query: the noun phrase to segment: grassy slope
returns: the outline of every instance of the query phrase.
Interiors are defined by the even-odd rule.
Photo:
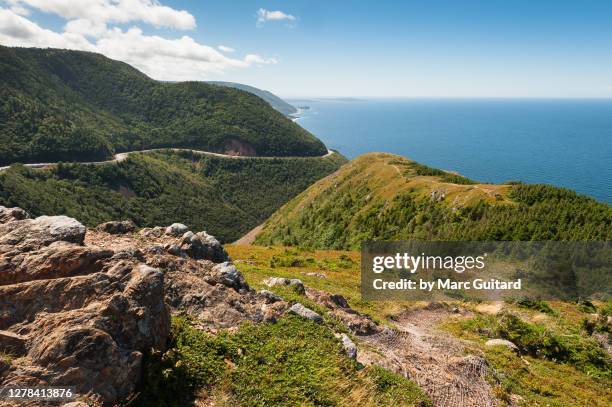
[[[221,332],[216,335],[211,335],[193,328],[187,319],[174,318],[171,349],[162,356],[155,355],[148,360],[143,392],[136,401],[136,405],[148,406],[153,405],[173,406],[188,405],[188,399],[198,398],[198,405],[233,406],[411,406],[431,406],[428,397],[412,382],[400,376],[376,367],[361,369],[355,362],[344,355],[339,341],[325,324],[319,324],[289,315],[273,324],[245,324],[236,332]]]
[[[64,165],[48,170],[36,170],[16,166],[0,174],[0,205],[22,207],[35,216],[45,214],[65,214],[76,218],[90,226],[109,220],[131,219],[140,226],[166,225],[176,222],[186,223],[192,230],[206,230],[224,241],[233,241],[263,221],[276,209],[317,180],[337,169],[346,160],[338,154],[322,158],[229,159],[180,153],[149,153],[132,156],[122,163],[99,166],[88,166],[76,164]]]
[[[167,83],[155,81],[128,65],[93,53],[55,49],[11,48],[0,46],[0,166],[16,162],[83,161],[106,158],[115,152],[161,147],[191,147],[214,151],[225,151],[231,139],[253,148],[258,155],[279,156],[314,156],[326,154],[325,146],[312,135],[275,110],[266,102],[250,93],[235,89],[198,82]]]
[[[560,406],[591,405],[602,406],[612,404],[612,393],[609,386],[612,365],[597,366],[602,349],[593,346],[594,342],[587,327],[595,322],[594,311],[604,315],[612,314],[612,304],[597,304],[595,308],[578,304],[555,302],[537,306],[513,304],[503,304],[502,312],[491,316],[489,304],[460,304],[472,309],[472,313],[465,316],[462,320],[442,323],[440,327],[467,341],[472,349],[482,351],[495,373],[490,380],[500,401],[509,402],[511,395],[521,397],[513,401],[523,406],[541,405]],[[378,301],[374,302],[360,301],[359,252],[349,251],[310,250],[294,248],[228,245],[226,248],[249,283],[255,288],[264,288],[263,279],[270,276],[280,276],[301,279],[309,287],[342,294],[353,308],[370,315],[379,322],[392,325],[394,316],[409,308],[418,307],[420,303],[395,301],[391,302]],[[503,335],[505,332],[517,343],[528,343],[539,352],[516,355],[502,347],[486,348],[483,343],[492,335]],[[506,331],[499,332],[499,315],[510,314],[517,316],[522,323],[517,326],[502,326]],[[560,341],[560,349],[564,349],[563,344],[571,344],[573,351],[571,355],[556,354],[556,359],[549,357],[547,352],[556,352],[551,339]],[[612,327],[601,320],[594,330],[605,335]],[[309,276],[305,273],[324,273],[328,278]],[[284,292],[278,292],[291,300],[292,296]],[[294,294],[294,300],[305,301]]]
[[[333,174],[321,180],[285,205],[268,220],[256,241],[261,244],[304,245],[313,247],[338,249],[357,248],[362,240],[373,239],[395,240],[399,239],[452,240],[608,240],[612,238],[612,210],[610,206],[561,188],[541,185],[508,185],[480,184],[456,175],[429,168],[399,156],[382,153],[371,153],[360,156]]]

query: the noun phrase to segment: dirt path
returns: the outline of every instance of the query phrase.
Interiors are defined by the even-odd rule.
[[[360,352],[360,362],[367,364],[376,364],[401,374],[416,382],[434,401],[435,406],[442,407],[460,406],[465,407],[485,407],[498,405],[491,388],[486,379],[488,369],[486,361],[476,353],[470,354],[467,343],[435,328],[442,321],[448,318],[460,318],[461,314],[455,314],[447,308],[428,308],[403,313],[395,322],[397,329],[386,329],[380,333],[367,336],[358,336],[359,340],[374,348],[373,352]]]
[[[103,165],[115,163],[123,161],[127,159],[129,155],[146,153],[158,151],[186,151],[202,155],[206,155],[225,158],[240,159],[266,159],[289,158],[316,158],[314,157],[291,157],[251,156],[247,156],[231,155],[191,149],[181,148],[160,148],[156,149],[151,149],[126,152],[115,154],[111,160],[91,162],[75,162],[84,165]],[[23,164],[24,166],[37,169],[45,168],[56,165],[58,163],[30,163],[28,164]],[[326,158],[336,153],[328,149],[326,154],[322,156],[318,158]],[[0,172],[8,169],[11,166],[0,167]]]
[[[261,224],[250,231],[241,237],[241,238],[231,244],[238,245],[251,245],[254,241],[257,236],[262,229],[264,224]]]

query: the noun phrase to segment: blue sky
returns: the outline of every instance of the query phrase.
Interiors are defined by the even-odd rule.
[[[286,97],[348,96],[403,97],[612,97],[612,1],[384,1],[252,1],[161,1],[162,9],[150,0],[136,0],[160,15],[153,20],[150,13],[127,7],[109,14],[98,34],[85,33],[83,38],[74,37],[79,30],[66,29],[66,24],[73,20],[99,23],[87,10],[76,12],[70,0],[49,0],[46,9],[34,0],[0,0],[5,20],[0,16],[0,43],[11,45],[64,46],[68,48],[90,49],[133,64],[153,76],[162,79],[202,79],[236,81],[267,89]],[[91,0],[100,7],[113,7],[113,0]],[[258,24],[257,12],[261,9],[282,14],[265,14]],[[36,25],[25,35],[24,19]],[[2,32],[2,21],[13,24],[13,29]],[[235,50],[218,51],[219,44]],[[126,34],[133,27],[140,29]]]

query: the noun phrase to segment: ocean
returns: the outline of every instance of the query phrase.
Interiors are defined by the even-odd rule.
[[[495,183],[518,180],[528,183],[543,183],[566,187],[608,203],[612,204],[612,99],[591,100],[513,99],[317,99],[313,100],[290,100],[296,106],[309,106],[296,121],[331,147],[351,159],[366,152],[381,151],[402,155],[432,167],[454,171],[478,181]]]

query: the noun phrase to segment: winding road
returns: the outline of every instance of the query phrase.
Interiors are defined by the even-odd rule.
[[[336,153],[328,149],[326,155],[315,157],[310,157],[302,156],[298,157],[282,156],[249,156],[231,155],[191,149],[181,148],[158,148],[154,149],[140,150],[115,154],[112,159],[104,161],[86,162],[74,162],[74,163],[86,165],[102,165],[116,163],[126,160],[130,154],[139,154],[160,151],[176,151],[174,152],[186,151],[202,155],[206,155],[224,158],[239,159],[267,159],[290,158],[326,158]],[[54,163],[35,163],[23,164],[24,166],[32,168],[41,169],[59,164],[56,162]],[[0,167],[0,172],[7,170],[11,165]]]

